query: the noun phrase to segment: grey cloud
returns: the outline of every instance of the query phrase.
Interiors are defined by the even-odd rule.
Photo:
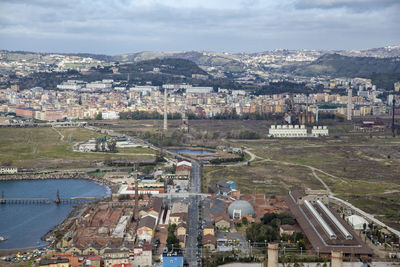
[[[375,9],[380,9],[384,8],[393,7],[398,8],[400,3],[398,0],[298,0],[295,2],[295,6],[300,9],[330,9],[343,8],[347,8],[354,11],[365,11]]]
[[[114,54],[122,52],[132,52],[144,50],[196,50],[241,51],[257,51],[276,48],[338,48],[363,46],[372,47],[378,44],[400,42],[400,35],[395,35],[399,19],[395,9],[378,9],[369,11],[367,16],[363,13],[345,11],[333,7],[343,8],[346,0],[322,0],[318,1],[304,0],[281,0],[278,4],[259,0],[232,0],[233,5],[227,5],[231,0],[224,0],[212,5],[206,5],[212,0],[204,0],[183,8],[179,6],[179,2],[152,0],[144,1],[113,0],[93,1],[71,0],[52,1],[48,0],[32,1],[14,0],[0,0],[0,48],[12,49],[12,43],[22,50],[47,49],[51,51],[78,52],[92,52]],[[371,0],[354,0],[358,2],[378,2]],[[379,36],[379,39],[368,41],[371,36]],[[320,7],[316,3],[322,1],[326,4]],[[21,8],[24,4],[30,8]]]

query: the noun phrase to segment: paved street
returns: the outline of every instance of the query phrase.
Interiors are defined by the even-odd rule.
[[[198,243],[197,238],[199,229],[198,218],[199,220],[198,214],[199,215],[198,205],[201,198],[200,196],[190,196],[189,201],[189,207],[188,214],[189,212],[188,221],[188,226],[186,248],[186,255],[185,259],[189,266],[197,266],[198,263],[201,267],[201,262],[197,262]],[[192,161],[192,165],[190,185],[191,185],[190,190],[191,193],[196,193],[201,192],[201,174],[200,165],[196,162]]]

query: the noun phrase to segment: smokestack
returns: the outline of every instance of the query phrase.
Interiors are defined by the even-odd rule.
[[[342,252],[338,252],[332,251],[331,254],[331,266],[334,267],[342,267],[343,265],[343,259]]]
[[[278,244],[274,243],[270,243],[269,245],[268,243],[268,267],[278,267],[278,260],[279,248]]]
[[[392,136],[395,137],[395,105],[396,101],[395,99],[395,95],[393,95],[392,106]]]
[[[138,175],[136,172],[134,176],[135,178],[135,204],[134,217],[135,221],[138,221],[138,211],[139,213],[138,208],[139,195],[138,190]]]
[[[164,131],[167,131],[168,126],[167,125],[167,88],[165,88],[164,91],[164,123],[163,127]]]
[[[347,120],[350,121],[352,120],[352,107],[353,109],[352,104],[352,89],[350,88],[348,89],[347,104]]]

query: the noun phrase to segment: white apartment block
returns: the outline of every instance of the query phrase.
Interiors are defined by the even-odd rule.
[[[102,119],[107,120],[112,120],[119,119],[119,112],[113,111],[105,111],[107,112],[102,112]]]
[[[313,128],[311,132],[311,135],[314,137],[325,136],[329,136],[329,131],[327,127],[328,126],[313,126]]]
[[[271,127],[269,130],[269,136],[274,137],[283,137],[288,138],[303,137],[307,137],[307,130],[304,125],[271,125]]]
[[[285,138],[307,137],[314,137],[329,136],[329,131],[327,127],[328,126],[314,126],[311,130],[311,134],[308,134],[307,129],[304,125],[271,125],[268,136],[270,137]]]
[[[199,94],[212,93],[213,91],[213,87],[190,87],[186,89],[186,93],[189,94]]]
[[[0,166],[0,174],[14,174],[18,172],[18,168],[17,167],[7,166]]]

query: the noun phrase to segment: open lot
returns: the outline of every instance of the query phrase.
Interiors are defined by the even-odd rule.
[[[0,128],[0,164],[17,166],[21,168],[76,168],[95,167],[97,162],[101,162],[108,158],[151,158],[151,155],[134,155],[139,151],[142,153],[153,153],[146,148],[133,149],[136,151],[126,151],[132,155],[120,155],[109,153],[82,153],[73,151],[72,146],[77,143],[89,140],[88,139],[105,136],[101,134],[82,128],[58,128],[55,130],[51,128]]]
[[[285,194],[292,188],[299,186],[304,186],[312,188],[322,188],[326,185],[333,194],[346,200],[366,211],[377,216],[383,221],[400,230],[400,137],[392,138],[389,131],[373,134],[363,134],[349,132],[354,128],[350,125],[336,125],[331,127],[330,138],[290,139],[271,139],[243,140],[227,139],[223,141],[234,147],[246,147],[258,157],[252,162],[251,166],[205,167],[204,172],[204,191],[209,183],[222,179],[230,179],[236,181],[241,192],[264,192],[268,194]],[[230,122],[226,128],[230,128]]]

